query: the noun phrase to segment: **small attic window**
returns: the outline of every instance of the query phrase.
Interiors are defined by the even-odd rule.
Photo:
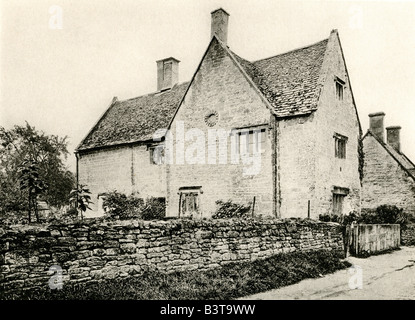
[[[335,77],[335,78],[336,96],[338,100],[342,101],[343,99],[343,95],[344,91],[345,83],[343,80],[338,77]]]
[[[158,145],[149,147],[150,155],[150,163],[154,165],[161,165],[165,163],[165,154],[164,145],[162,144]]]

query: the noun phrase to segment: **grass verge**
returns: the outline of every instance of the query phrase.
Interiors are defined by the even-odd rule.
[[[64,284],[63,290],[53,290],[47,289],[31,290],[18,294],[3,295],[2,299],[58,300],[62,299],[81,300],[122,300],[126,299],[143,300],[207,300],[211,299],[224,300],[233,299],[293,284],[307,278],[315,278],[351,266],[348,262],[342,260],[342,253],[325,250],[318,250],[309,252],[296,252],[279,254],[262,260],[240,263],[231,263],[218,268],[206,271],[187,271],[168,274],[157,272],[148,272],[140,276],[120,279],[107,280],[91,284]]]

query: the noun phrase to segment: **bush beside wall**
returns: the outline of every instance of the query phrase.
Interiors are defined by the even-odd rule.
[[[155,221],[130,220],[118,221],[89,221],[73,224],[57,224],[40,227],[32,226],[17,226],[0,229],[0,291],[16,291],[38,287],[47,287],[51,276],[48,272],[51,265],[60,265],[64,283],[97,282],[103,279],[112,279],[140,275],[147,271],[156,270],[164,272],[191,270],[206,270],[234,262],[245,262],[269,257],[279,253],[325,249],[343,251],[342,236],[337,224],[298,219],[280,220],[271,219],[267,220],[246,219],[190,220]]]

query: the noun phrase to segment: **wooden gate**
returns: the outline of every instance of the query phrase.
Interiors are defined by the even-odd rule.
[[[347,227],[344,235],[345,239],[344,240],[346,257],[350,254],[354,256],[365,256],[391,249],[398,248],[400,245],[400,224],[359,224],[353,223]]]

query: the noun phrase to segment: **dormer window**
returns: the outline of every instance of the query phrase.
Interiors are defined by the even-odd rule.
[[[339,77],[335,77],[335,78],[336,96],[337,100],[341,101],[343,100],[344,92],[345,82],[341,79]]]

